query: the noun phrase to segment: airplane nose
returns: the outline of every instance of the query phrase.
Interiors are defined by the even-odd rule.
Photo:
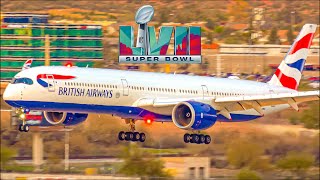
[[[21,90],[18,86],[16,87],[15,87],[11,84],[9,84],[6,88],[3,94],[3,98],[6,102],[7,101],[19,100],[21,96]]]
[[[6,100],[10,100],[11,93],[10,93],[8,89],[9,87],[8,86],[10,85],[8,85],[5,90],[3,94],[3,99]]]

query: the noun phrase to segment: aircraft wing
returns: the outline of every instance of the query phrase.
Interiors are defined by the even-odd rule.
[[[135,102],[134,106],[144,108],[151,107],[156,108],[173,106],[181,102],[186,101],[196,101],[204,103],[209,104],[214,108],[220,112],[218,113],[230,119],[231,119],[230,112],[235,111],[241,111],[245,110],[252,109],[256,110],[260,115],[263,115],[262,107],[269,106],[284,104],[290,105],[293,109],[298,110],[298,104],[304,102],[310,101],[319,100],[320,95],[320,91],[307,91],[305,92],[283,93],[278,93],[262,95],[253,95],[239,96],[217,97],[208,97],[186,98],[142,98]]]

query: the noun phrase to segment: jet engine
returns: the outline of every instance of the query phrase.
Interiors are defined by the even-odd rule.
[[[46,110],[43,114],[47,122],[52,125],[62,125],[66,126],[79,124],[80,123],[86,120],[88,116],[88,114],[73,113],[63,112],[46,112]]]
[[[206,129],[214,125],[217,119],[217,117],[216,110],[210,106],[210,105],[199,102],[191,101],[185,101],[187,102],[182,102],[176,105],[173,109],[172,113],[172,117],[174,124],[178,127],[182,129],[191,130],[199,130]]]

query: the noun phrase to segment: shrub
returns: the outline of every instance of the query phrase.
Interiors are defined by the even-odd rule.
[[[261,178],[262,177],[258,176],[258,174],[253,171],[251,171],[247,169],[243,169],[236,175],[236,179],[239,180],[261,180]]]
[[[236,167],[236,168],[240,168],[248,166],[255,161],[257,161],[263,153],[263,150],[258,144],[252,143],[246,140],[242,140],[240,139],[234,141],[229,145],[227,153],[227,158],[230,164]]]

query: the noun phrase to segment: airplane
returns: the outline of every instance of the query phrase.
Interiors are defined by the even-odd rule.
[[[67,126],[79,124],[87,119],[89,113],[105,113],[121,117],[129,126],[130,131],[121,131],[118,135],[119,140],[144,142],[147,136],[143,133],[136,132],[135,125],[136,120],[143,120],[147,122],[173,122],[178,128],[189,131],[183,137],[184,143],[208,144],[212,141],[210,136],[199,132],[211,127],[217,122],[242,122],[256,119],[291,107],[298,111],[298,104],[303,102],[319,100],[319,91],[312,91],[298,92],[297,90],[307,56],[316,28],[316,24],[305,24],[283,60],[269,82],[265,83],[245,80],[173,74],[90,68],[83,68],[71,66],[42,66],[25,69],[18,73],[8,85],[3,95],[5,102],[19,110],[23,116],[32,110],[43,111],[44,119],[51,125],[60,125]],[[22,117],[22,123],[19,127],[20,131],[28,132],[29,126]]]

